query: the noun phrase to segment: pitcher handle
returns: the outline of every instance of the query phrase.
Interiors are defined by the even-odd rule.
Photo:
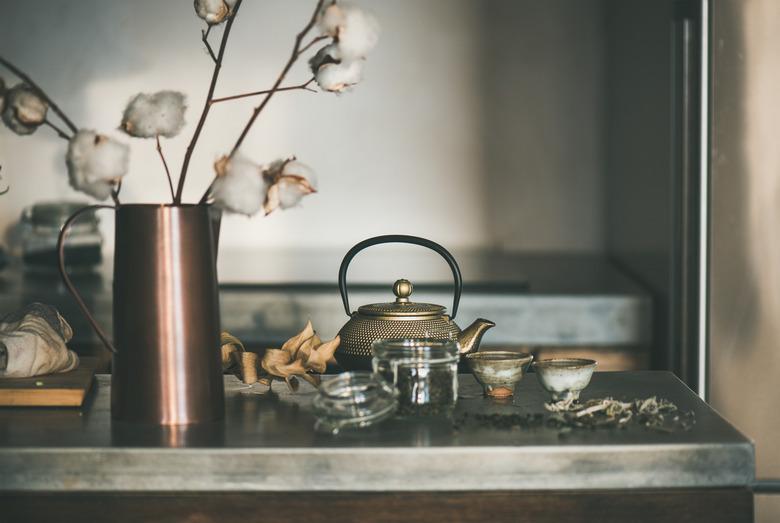
[[[92,211],[102,209],[111,209],[116,210],[116,206],[99,204],[85,207],[77,211],[66,220],[59,234],[57,246],[59,272],[67,289],[72,295],[88,321],[100,339],[108,350],[114,354],[118,352],[89,310],[81,295],[72,282],[66,270],[64,255],[65,239],[71,225],[80,215],[88,211]]]
[[[346,279],[348,266],[356,254],[362,250],[373,245],[389,243],[406,243],[426,247],[438,253],[448,264],[452,272],[454,281],[454,293],[452,311],[450,318],[454,319],[457,313],[462,290],[462,278],[460,269],[454,257],[441,245],[425,238],[407,235],[383,235],[361,241],[349,250],[342,261],[339,272],[339,289],[347,316],[351,316],[349,304]]]

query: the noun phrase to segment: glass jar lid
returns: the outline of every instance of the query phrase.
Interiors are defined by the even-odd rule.
[[[442,339],[433,339],[421,338],[419,339],[378,339],[372,345],[372,354],[377,360],[390,361],[397,364],[427,365],[432,364],[457,362],[459,358],[459,348],[456,340]]]
[[[361,428],[375,424],[393,415],[397,408],[397,391],[377,374],[366,372],[348,372],[323,382],[319,387],[317,396],[313,400],[314,411],[317,418],[315,429],[336,434],[346,428]]]
[[[413,317],[423,316],[427,317],[434,316],[441,316],[446,312],[446,308],[440,305],[424,303],[413,303],[409,298],[413,291],[413,286],[411,282],[405,279],[401,279],[394,282],[393,291],[397,299],[393,302],[380,303],[364,305],[357,309],[360,314],[371,316],[385,316],[396,317],[415,316]]]

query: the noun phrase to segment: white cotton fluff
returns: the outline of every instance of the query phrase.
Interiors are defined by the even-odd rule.
[[[48,108],[47,102],[36,93],[34,89],[25,84],[18,84],[5,92],[2,118],[7,127],[17,134],[22,135],[30,135],[45,121]]]
[[[251,216],[257,213],[261,208],[266,196],[265,183],[262,177],[260,166],[240,154],[236,154],[227,161],[224,173],[219,173],[212,190],[215,206],[229,212]]]
[[[111,138],[91,130],[80,130],[70,141],[66,158],[70,183],[73,188],[90,195],[99,200],[104,200],[110,196],[114,184],[127,174],[129,163],[129,147]]]
[[[186,108],[186,99],[184,94],[176,91],[161,91],[153,94],[140,93],[130,100],[124,112],[121,127],[129,135],[142,138],[150,138],[160,136],[170,138],[176,136],[184,126],[184,115]]]
[[[236,0],[194,0],[194,6],[197,16],[204,20],[210,25],[215,25],[222,22],[226,19],[236,2]]]
[[[265,214],[269,214],[278,208],[287,209],[297,206],[305,196],[316,192],[316,177],[314,171],[307,165],[296,160],[276,161],[265,169],[264,176],[268,179],[273,180],[268,192],[264,206]]]
[[[380,28],[377,18],[358,7],[350,6],[343,7],[344,19],[339,29],[337,40],[343,60],[353,60],[364,58],[377,45],[380,33]]]
[[[327,91],[339,93],[343,92],[352,86],[358,83],[362,80],[363,60],[356,60],[354,61],[344,61],[340,63],[327,63],[321,66],[315,74],[315,81],[321,88]]]
[[[322,8],[318,16],[317,24],[322,34],[327,36],[336,37],[338,34],[339,26],[343,23],[344,17],[342,6],[335,2],[332,2]]]
[[[333,37],[338,44],[342,58],[350,61],[365,57],[378,43],[380,32],[380,26],[376,17],[364,10],[352,4],[333,3],[323,8],[318,19],[318,26],[323,34]]]

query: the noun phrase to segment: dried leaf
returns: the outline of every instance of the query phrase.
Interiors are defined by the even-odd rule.
[[[313,336],[303,342],[298,350],[296,355],[296,359],[299,359],[305,363],[308,359],[313,349],[322,344],[322,341],[318,335],[314,334]]]
[[[321,344],[312,350],[306,362],[306,369],[319,373],[323,373],[325,372],[328,360],[332,358],[340,343],[340,337],[336,336],[334,339]]]
[[[223,372],[229,372],[240,373],[241,363],[241,353],[245,352],[245,349],[242,343],[239,339],[227,332],[221,332],[221,347],[220,347],[222,367]]]
[[[261,364],[261,367],[269,374],[279,376],[275,373],[278,366],[287,364],[290,360],[290,356],[287,352],[280,349],[269,349],[271,348],[265,350]]]
[[[295,358],[298,350],[304,341],[310,338],[314,335],[314,330],[311,321],[309,320],[303,330],[299,333],[286,341],[282,346],[281,350],[289,354],[289,361]]]

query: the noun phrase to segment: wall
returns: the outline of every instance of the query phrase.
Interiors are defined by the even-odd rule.
[[[671,21],[673,17],[673,1],[610,0],[608,4],[607,25],[609,37],[607,65],[608,76],[607,87],[609,101],[607,141],[608,145],[606,187],[607,251],[616,263],[652,291],[655,299],[653,368],[668,368],[677,349],[671,336],[670,303],[672,298],[673,200],[672,116],[671,40]]]
[[[776,145],[780,131],[780,105],[777,100],[780,84],[780,64],[778,60],[780,5],[773,0],[730,0],[713,3],[712,80],[711,223],[710,246],[710,400],[717,409],[756,443],[757,478],[780,478],[780,448],[776,445],[780,426],[780,412],[776,404],[780,359],[778,344],[780,335],[780,244],[777,233],[780,216],[780,148]],[[756,522],[780,521],[780,496],[756,496]]]
[[[391,231],[427,235],[453,247],[501,247],[506,249],[600,251],[603,246],[603,5],[601,0],[509,1],[474,2],[469,0],[360,1],[376,12],[384,29],[380,44],[367,64],[365,81],[346,96],[300,92],[278,94],[246,141],[246,153],[259,162],[294,153],[319,171],[321,193],[306,200],[303,208],[261,219],[231,218],[224,224],[222,242],[225,247],[347,246],[367,236]],[[200,111],[212,65],[199,41],[201,25],[188,2],[30,0],[5,4],[0,22],[0,50],[36,78],[80,125],[115,134],[125,102],[136,92],[177,88],[189,98],[188,124],[181,135],[162,144],[175,173]],[[224,95],[268,87],[290,51],[293,35],[305,21],[313,2],[246,1],[235,25],[217,93]],[[0,129],[0,154],[4,178],[13,188],[0,205],[0,229],[5,229],[32,201],[82,197],[68,188],[63,161],[65,144],[46,130],[24,139]],[[215,106],[194,157],[184,197],[196,200],[212,175],[211,162],[231,146],[251,110],[252,100]],[[160,163],[151,142],[121,137],[132,145],[131,171],[122,193],[125,201],[164,201],[168,190]],[[308,73],[302,64],[291,72],[290,83],[305,80]],[[109,217],[103,227],[110,238]]]

